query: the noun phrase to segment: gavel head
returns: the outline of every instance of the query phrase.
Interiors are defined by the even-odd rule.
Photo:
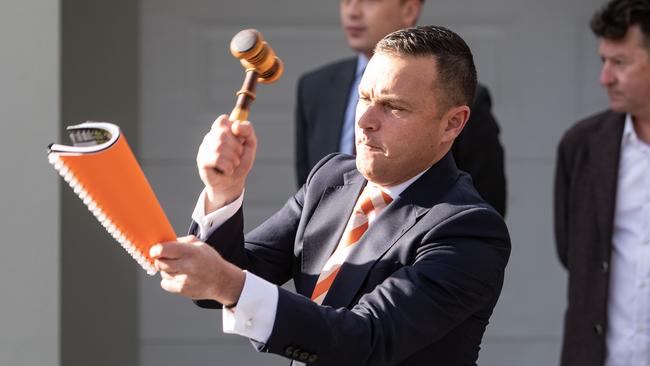
[[[264,83],[272,83],[279,79],[282,74],[284,69],[282,61],[277,57],[272,49],[263,39],[261,33],[254,29],[247,29],[239,32],[232,39],[230,45],[230,51],[235,58],[238,58],[246,70],[254,70],[259,74],[258,81]]]

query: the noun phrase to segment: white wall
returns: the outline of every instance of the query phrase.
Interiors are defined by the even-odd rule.
[[[59,365],[59,188],[58,176],[46,160],[46,146],[58,136],[59,118],[59,1],[43,0],[2,0],[0,4],[0,171],[0,232],[2,236],[0,263],[0,365],[22,366],[23,365]]]

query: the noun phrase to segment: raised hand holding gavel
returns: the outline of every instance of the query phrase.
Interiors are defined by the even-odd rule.
[[[242,194],[247,176],[253,164],[255,157],[257,142],[253,126],[248,120],[248,115],[251,103],[255,98],[255,88],[258,81],[264,83],[271,83],[279,79],[283,71],[283,64],[266,42],[258,31],[250,29],[240,32],[232,38],[230,49],[233,56],[239,59],[246,71],[245,79],[241,88],[237,93],[237,102],[229,117],[225,115],[219,116],[213,124],[211,130],[204,138],[197,155],[197,165],[201,179],[206,187],[205,213],[209,213],[235,200]]]

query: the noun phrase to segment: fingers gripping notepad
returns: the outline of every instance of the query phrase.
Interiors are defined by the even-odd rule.
[[[88,122],[67,127],[73,146],[50,144],[48,158],[50,162],[105,228],[150,275],[156,274],[156,270],[148,253],[150,248],[157,243],[174,240],[176,236],[153,191],[118,126],[110,123]]]

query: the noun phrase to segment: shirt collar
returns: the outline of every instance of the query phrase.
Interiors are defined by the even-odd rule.
[[[393,199],[397,198],[400,194],[427,171],[431,168],[428,168],[423,171],[415,176],[402,183],[393,186],[389,186],[385,187],[372,182],[368,181],[368,185],[378,187],[386,193]]]
[[[625,118],[624,128],[622,137],[621,142],[621,147],[638,147],[642,149],[646,153],[650,153],[650,145],[644,141],[640,139],[634,127],[632,116],[628,113]]]
[[[631,144],[643,146],[647,147],[648,145],[638,137],[638,135],[635,130],[631,114],[627,113],[625,117],[624,128],[622,137],[621,142],[622,146],[630,146]]]
[[[369,61],[366,55],[360,53],[357,58],[357,62],[355,74],[355,78],[360,78],[362,75]]]
[[[638,137],[635,132],[632,119],[631,114],[627,113],[625,118],[624,127],[622,138],[622,144],[628,144],[638,140]]]

